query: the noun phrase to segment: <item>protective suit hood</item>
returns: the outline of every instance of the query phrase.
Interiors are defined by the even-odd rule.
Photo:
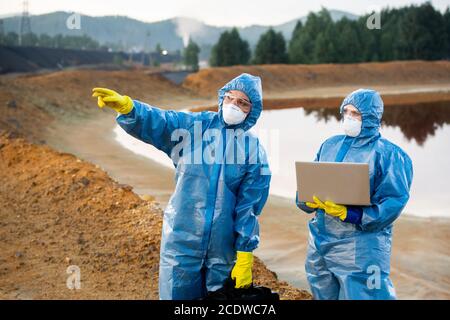
[[[260,77],[251,75],[246,73],[244,73],[230,81],[218,91],[218,95],[219,117],[222,123],[230,128],[237,129],[242,129],[246,131],[253,127],[258,119],[262,111],[263,106],[262,103],[262,88],[261,81]],[[228,125],[224,122],[222,114],[222,107],[224,96],[224,94],[231,90],[238,90],[243,92],[247,95],[250,100],[252,104],[252,108],[249,114],[243,122],[239,124],[235,125]]]
[[[350,104],[356,107],[362,115],[362,124],[361,133],[355,138],[360,144],[364,144],[373,138],[379,136],[379,131],[384,108],[383,102],[378,92],[370,89],[359,89],[349,94],[343,101],[340,107],[340,112],[343,116],[344,107]]]

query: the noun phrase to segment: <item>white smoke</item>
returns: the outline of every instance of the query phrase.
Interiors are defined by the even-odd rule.
[[[179,36],[183,39],[184,47],[188,46],[189,38],[194,35],[202,32],[203,27],[202,23],[196,20],[189,18],[183,17],[179,17],[174,19],[175,24],[176,23],[177,27],[176,31]]]

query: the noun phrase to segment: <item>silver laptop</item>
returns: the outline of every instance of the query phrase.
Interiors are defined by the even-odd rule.
[[[307,202],[305,201],[313,202],[313,195],[317,196],[321,201],[332,201],[338,204],[349,205],[370,205],[370,194],[369,167],[367,163],[331,162],[296,162],[297,188],[299,196],[299,201]]]

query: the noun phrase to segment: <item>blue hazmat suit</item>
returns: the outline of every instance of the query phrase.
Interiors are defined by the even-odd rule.
[[[164,212],[162,236],[160,251],[159,286],[160,299],[194,299],[204,297],[208,291],[214,291],[220,288],[229,276],[234,265],[237,251],[252,252],[259,244],[259,226],[257,218],[267,200],[271,175],[268,165],[266,154],[257,137],[248,131],[256,122],[262,111],[262,90],[260,78],[247,74],[243,74],[228,82],[218,93],[219,112],[208,111],[197,113],[162,110],[141,102],[134,100],[134,107],[130,113],[116,117],[118,124],[129,134],[147,143],[151,144],[171,157],[176,169],[175,176],[176,183],[175,190]],[[226,91],[239,90],[245,93],[252,103],[252,109],[244,121],[236,125],[227,125],[222,118],[222,104]],[[236,135],[230,135],[230,131]]]
[[[321,209],[317,210],[315,216],[309,223],[310,234],[305,269],[314,299],[396,299],[396,294],[389,276],[393,222],[401,213],[409,198],[409,192],[413,175],[412,163],[409,157],[401,148],[381,137],[379,132],[383,111],[383,102],[376,90],[360,89],[353,92],[345,98],[340,108],[341,116],[345,106],[350,104],[356,107],[362,115],[362,132],[356,137],[341,135],[331,137],[322,144],[314,161],[333,162],[352,162],[369,164],[371,206],[348,206],[348,215],[345,221],[327,214]],[[303,210],[311,214],[315,210],[308,207],[297,199],[297,205]]]

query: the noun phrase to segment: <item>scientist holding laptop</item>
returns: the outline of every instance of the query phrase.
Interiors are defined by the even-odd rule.
[[[360,89],[353,92],[346,97],[340,107],[345,135],[334,136],[326,140],[319,149],[315,161],[324,162],[342,162],[365,163],[369,164],[370,197],[371,205],[359,206],[339,204],[316,197],[310,202],[300,202],[297,194],[297,207],[308,213],[316,212],[315,217],[309,221],[310,234],[305,269],[314,299],[396,299],[396,293],[389,277],[392,233],[393,223],[408,201],[413,172],[411,159],[402,149],[381,136],[379,132],[383,111],[383,102],[378,92],[367,89]],[[352,187],[339,184],[339,188]]]

